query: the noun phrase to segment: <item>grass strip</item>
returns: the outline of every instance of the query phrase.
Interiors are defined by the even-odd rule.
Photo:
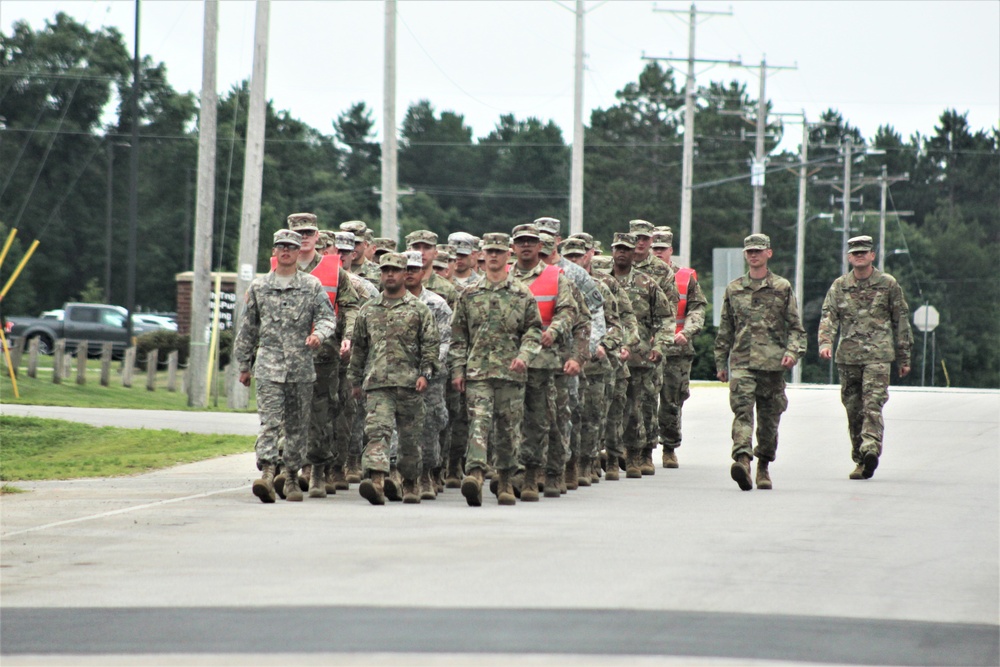
[[[254,442],[253,436],[184,433],[172,430],[130,429],[111,427],[97,427],[61,420],[26,417],[0,416],[0,479],[5,482],[19,480],[51,480],[87,477],[109,477],[136,474],[225,455],[252,451]]]

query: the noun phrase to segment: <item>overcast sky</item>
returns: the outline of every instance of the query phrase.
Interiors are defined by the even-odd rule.
[[[793,2],[696,2],[699,11],[732,12],[732,16],[700,16],[696,38],[696,58],[741,60],[749,65],[798,66],[795,70],[774,70],[768,76],[766,93],[777,112],[803,112],[813,121],[826,109],[835,108],[870,140],[880,124],[890,124],[906,138],[916,131],[930,135],[946,107],[967,113],[973,130],[995,128],[1000,118],[1000,2],[993,0],[932,2],[812,1]],[[554,120],[562,129],[566,142],[572,141],[574,33],[573,1],[408,1],[398,2],[397,37],[397,126],[411,103],[428,98],[438,112],[449,109],[463,115],[477,138],[491,132],[501,114]],[[330,135],[334,118],[356,101],[365,101],[374,113],[380,137],[383,100],[384,3],[380,1],[273,0],[271,8],[267,95],[277,107]],[[653,9],[689,9],[690,3],[612,0],[586,3],[584,123],[589,123],[589,109],[614,105],[614,93],[639,75],[646,57],[688,56],[688,19]],[[203,2],[182,0],[142,0],[140,50],[167,65],[169,83],[178,91],[201,91]],[[7,34],[15,20],[27,20],[36,31],[60,9],[93,29],[114,24],[123,34],[131,54],[134,29],[133,0],[0,0],[0,25]],[[254,33],[254,1],[224,0],[220,4],[218,84],[221,93],[251,74]],[[758,92],[757,70],[703,65],[697,67],[697,82],[743,80],[754,99]],[[790,126],[781,147],[796,151],[802,131]]]

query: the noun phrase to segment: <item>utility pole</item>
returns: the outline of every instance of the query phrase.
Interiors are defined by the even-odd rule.
[[[849,136],[845,140],[844,153],[843,200],[843,210],[842,215],[843,223],[841,260],[842,264],[841,275],[846,274],[848,269],[847,253],[848,241],[850,237],[851,205],[851,196],[852,191],[851,182],[851,172],[853,160],[853,138]]]
[[[887,214],[886,210],[888,187],[891,183],[906,181],[910,178],[907,172],[900,176],[887,176],[887,165],[882,165],[881,173],[877,180],[881,188],[881,194],[879,236],[878,240],[879,248],[878,267],[880,271],[884,271],[884,266],[886,255],[886,220]],[[912,212],[896,212],[897,216],[904,215],[908,213],[912,215]]]
[[[266,102],[266,73],[270,0],[257,0],[256,9],[254,57],[251,80],[242,203],[242,212],[237,280],[236,284],[234,330],[238,331],[244,311],[244,295],[256,273],[258,251],[264,153]],[[229,379],[228,408],[245,409],[248,403],[249,391],[238,380],[238,374],[232,372]]]
[[[188,405],[194,407],[208,407],[207,372],[209,352],[206,334],[209,322],[208,306],[211,290],[211,255],[213,235],[217,125],[217,70],[218,0],[206,0],[204,12],[203,43],[203,76],[200,103],[195,229],[189,339],[190,345],[188,387]]]
[[[396,87],[396,0],[385,0],[384,51],[384,90],[383,113],[383,136],[381,186],[381,235],[398,242],[397,205],[397,168]]]
[[[135,297],[137,258],[138,182],[139,121],[138,104],[141,87],[140,56],[140,1],[135,1],[135,26],[132,97],[131,102],[131,140],[130,163],[128,256],[126,288],[126,306],[128,313],[126,324],[127,336],[126,346],[131,346],[133,338],[133,316],[135,309]]]
[[[583,194],[584,172],[584,135],[582,115],[583,103],[583,70],[584,48],[584,0],[576,0],[575,13],[576,28],[575,33],[574,103],[574,129],[571,162],[571,171],[570,234],[583,232]]]
[[[796,234],[795,289],[796,302],[801,314],[804,304],[804,262],[806,222],[807,166],[810,128],[803,109],[802,114],[802,143],[800,149],[800,158],[798,204]],[[792,370],[792,383],[801,384],[802,364],[796,364]]]

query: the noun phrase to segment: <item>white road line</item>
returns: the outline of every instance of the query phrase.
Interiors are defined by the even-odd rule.
[[[194,495],[164,500],[110,511],[46,524],[34,527],[0,534],[0,538],[6,538],[47,529],[93,520],[150,508],[178,502],[213,496],[220,494],[246,490],[246,484],[239,487],[212,491]]]

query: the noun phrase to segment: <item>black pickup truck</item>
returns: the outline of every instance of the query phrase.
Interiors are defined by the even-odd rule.
[[[113,354],[118,358],[127,347],[127,310],[119,306],[99,304],[68,303],[63,306],[62,318],[50,317],[35,318],[23,317],[6,318],[5,333],[11,341],[24,337],[28,341],[36,337],[39,342],[39,352],[48,355],[52,354],[55,340],[66,339],[66,352],[74,351],[79,342],[97,343],[112,342]],[[160,327],[133,322],[133,335],[137,336]],[[98,352],[98,345],[91,345],[91,355]]]

